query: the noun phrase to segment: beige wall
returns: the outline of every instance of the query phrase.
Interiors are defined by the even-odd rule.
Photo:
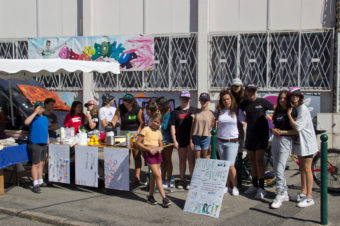
[[[217,0],[206,0],[206,4],[208,27],[207,32],[253,31],[278,30],[320,29],[324,26],[331,26],[327,22],[333,18],[331,7],[333,0]],[[195,0],[83,0],[84,35],[111,35],[140,34],[144,32],[148,34],[188,33],[193,22],[193,11],[198,9],[192,7]],[[0,38],[56,37],[63,36],[77,36],[77,0],[0,0],[0,4],[3,10],[0,15]]]

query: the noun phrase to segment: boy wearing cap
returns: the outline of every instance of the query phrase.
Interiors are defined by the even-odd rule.
[[[269,129],[268,122],[266,118],[266,110],[273,110],[273,105],[268,101],[262,98],[256,98],[257,88],[255,84],[250,84],[246,86],[246,94],[248,98],[241,103],[240,107],[246,114],[247,127],[246,131],[246,135],[245,148],[247,149],[249,157],[250,157],[251,165],[252,180],[253,186],[249,187],[245,192],[245,194],[249,194],[257,192],[255,198],[259,199],[263,199],[267,192],[264,189],[264,155],[268,145],[269,133]]]
[[[32,167],[31,172],[33,180],[33,192],[37,193],[41,193],[40,185],[44,184],[43,179],[43,170],[46,157],[49,140],[48,130],[49,124],[47,117],[43,115],[44,110],[44,106],[42,102],[39,101],[34,104],[34,111],[29,117],[25,119],[24,124],[29,126],[30,131],[28,148],[31,158],[32,163]]]
[[[171,135],[174,143],[174,147],[178,150],[179,160],[180,180],[176,188],[182,189],[185,185],[186,190],[190,187],[185,183],[186,162],[188,158],[190,177],[192,175],[194,168],[195,160],[195,156],[193,151],[190,146],[190,135],[192,120],[191,114],[192,114],[197,110],[191,106],[190,107],[190,102],[191,96],[189,91],[181,91],[180,96],[180,101],[181,105],[174,110],[171,115],[170,123],[171,127]]]

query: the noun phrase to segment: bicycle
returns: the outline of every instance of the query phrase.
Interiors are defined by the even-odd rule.
[[[330,148],[332,149],[328,149],[328,161],[327,165],[328,177],[328,190],[331,191],[336,192],[340,192],[340,149]],[[313,158],[312,163],[312,168],[313,178],[316,184],[320,187],[321,187],[321,153],[319,150]],[[298,165],[299,165],[299,161],[298,157],[292,154],[290,154],[291,159]],[[327,131],[316,130],[316,135],[321,134],[326,132]]]

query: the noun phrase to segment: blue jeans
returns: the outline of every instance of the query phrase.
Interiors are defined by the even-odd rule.
[[[274,136],[272,140],[272,144],[271,149],[274,166],[274,168],[276,176],[276,192],[279,196],[280,195],[288,190],[286,181],[285,176],[285,168],[292,149],[292,137],[290,136]]]
[[[230,165],[233,166],[234,166],[236,158],[238,152],[239,144],[238,142],[232,143],[234,142],[224,142],[218,139],[217,140],[217,146],[218,150],[221,160],[223,160],[230,161]]]

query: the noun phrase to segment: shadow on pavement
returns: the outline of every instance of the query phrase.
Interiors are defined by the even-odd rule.
[[[171,201],[172,203],[176,205],[183,210],[184,209],[185,201],[186,200],[180,199],[179,199],[175,197],[168,195],[167,196]]]
[[[285,219],[289,220],[291,220],[289,219],[294,220],[302,222],[309,222],[317,224],[321,224],[319,223],[321,222],[313,220],[309,220],[293,217],[288,217],[277,214],[263,210],[255,208],[250,208],[250,210],[251,210],[259,212],[270,215],[276,217]]]

